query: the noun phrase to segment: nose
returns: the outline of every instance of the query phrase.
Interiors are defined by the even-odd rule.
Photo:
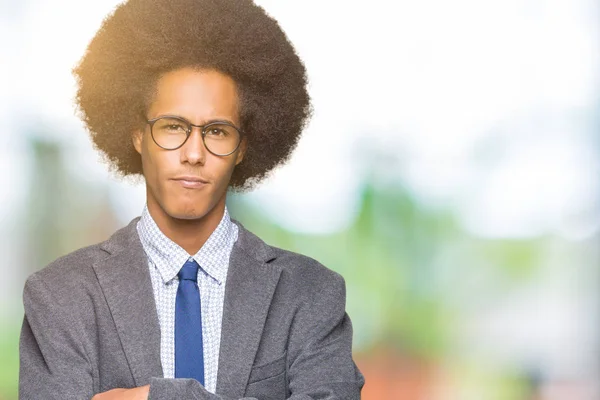
[[[196,127],[192,127],[190,135],[185,143],[182,147],[181,156],[181,162],[187,162],[192,165],[197,164],[203,165],[205,163],[207,150],[203,142],[202,136],[202,132],[201,128]]]

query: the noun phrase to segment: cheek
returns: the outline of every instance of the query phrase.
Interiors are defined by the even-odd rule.
[[[142,163],[144,175],[147,181],[148,180],[155,175],[154,169],[154,156],[150,150],[145,146],[142,149]]]
[[[235,167],[235,158],[230,158],[232,159],[219,160],[218,167],[218,173],[221,186],[228,186],[230,179]]]
[[[152,144],[147,144],[143,147],[142,154],[142,163],[145,177],[149,184],[156,185],[160,179],[163,171],[165,171],[165,167],[173,163],[173,154],[169,154],[168,152],[158,151],[156,149],[149,147]]]

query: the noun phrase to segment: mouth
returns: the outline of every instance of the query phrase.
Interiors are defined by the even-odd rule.
[[[181,176],[171,179],[178,183],[185,188],[196,189],[205,187],[209,182],[204,179],[199,177],[191,176]]]

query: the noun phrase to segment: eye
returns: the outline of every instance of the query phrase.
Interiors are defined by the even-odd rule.
[[[214,126],[207,130],[206,134],[212,136],[227,136],[228,134],[227,130],[221,127]]]

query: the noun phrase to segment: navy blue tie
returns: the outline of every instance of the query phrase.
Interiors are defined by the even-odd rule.
[[[176,297],[175,316],[175,378],[194,378],[204,386],[204,365],[200,298],[197,280],[199,266],[193,259],[189,259],[184,265],[178,273],[179,283]]]

